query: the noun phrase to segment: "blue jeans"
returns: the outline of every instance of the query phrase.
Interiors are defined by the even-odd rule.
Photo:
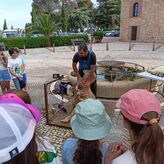
[[[11,79],[10,74],[8,69],[7,68],[3,70],[0,70],[0,81],[10,81]]]
[[[16,89],[21,89],[20,86],[20,84],[18,78],[14,78],[13,81]]]
[[[23,82],[24,80],[27,85],[27,77],[26,73],[23,73],[22,77],[23,75]]]

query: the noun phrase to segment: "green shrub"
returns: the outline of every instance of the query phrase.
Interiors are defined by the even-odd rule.
[[[48,38],[46,37],[35,37],[37,38],[29,37],[24,37],[22,38],[0,38],[0,42],[4,42],[5,46],[5,47],[7,50],[12,47],[17,47],[23,49],[25,45],[26,48],[32,48],[47,47],[48,45]],[[73,35],[69,36],[54,36],[50,37],[50,39],[51,45],[55,44],[55,46],[72,45],[71,39],[79,38],[85,40],[83,41],[88,42],[89,38],[88,40],[88,35]]]
[[[27,37],[23,38],[0,38],[0,42],[4,42],[6,50],[7,49],[8,49],[12,47],[24,48],[24,46],[27,48],[31,48],[46,47],[48,45],[48,41],[47,37],[40,37],[36,38]]]
[[[55,46],[71,45],[72,45],[72,41],[70,40],[74,39],[78,39],[76,38],[81,39],[82,39],[86,42],[88,42],[89,38],[88,39],[88,35],[78,35],[74,34],[76,35],[64,36],[53,36],[50,38],[51,44],[51,45],[55,44]]]
[[[26,48],[32,48],[47,47],[48,45],[48,38],[46,37],[40,37],[34,38],[28,37],[30,38],[25,38],[24,42],[26,46]]]
[[[93,37],[97,39],[102,40],[104,33],[103,35],[103,31],[97,31],[93,32]]]

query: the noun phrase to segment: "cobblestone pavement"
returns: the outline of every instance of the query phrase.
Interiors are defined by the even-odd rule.
[[[30,49],[27,50],[27,55],[22,56],[25,58],[27,65],[27,72],[29,84],[28,85],[28,92],[30,93],[33,103],[42,109],[43,116],[40,124],[36,129],[42,134],[50,137],[56,145],[60,156],[61,150],[61,146],[63,139],[64,139],[73,135],[70,129],[61,128],[53,126],[46,125],[45,120],[45,116],[43,108],[44,108],[44,90],[43,86],[46,81],[52,80],[52,74],[54,73],[67,74],[71,67],[71,61],[72,57],[75,52],[69,47],[65,46],[66,47],[57,47],[53,53],[52,48],[48,48]],[[95,43],[92,47],[96,55],[98,60],[100,60],[108,54],[112,59],[116,60],[120,60],[129,62],[133,62],[145,66],[146,68],[161,65],[163,65],[164,61],[164,57],[163,53],[164,51],[164,47],[159,47],[161,48],[155,51],[152,51],[152,44],[138,44],[134,45],[132,51],[128,51],[129,44],[120,42],[112,42],[108,44],[109,48],[109,51],[106,51],[106,43],[96,44]],[[113,126],[108,136],[104,141],[108,142],[121,140],[122,126],[121,122],[118,118],[118,112],[115,112],[115,115],[113,119]],[[164,118],[162,114],[161,126],[164,126]],[[59,101],[54,98],[52,101],[56,102]],[[77,51],[77,46],[76,49]]]

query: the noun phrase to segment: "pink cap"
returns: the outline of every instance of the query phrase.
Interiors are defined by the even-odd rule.
[[[150,92],[146,90],[140,89],[132,89],[121,96],[119,100],[117,101],[116,106],[117,108],[121,109],[122,114],[128,119],[133,122],[140,124],[148,124],[148,121],[142,120],[141,119],[143,115],[144,114],[148,112],[154,111],[155,112],[158,114],[158,118],[160,117],[161,111],[160,103],[156,97]]]
[[[41,117],[40,110],[38,108],[33,105],[30,104],[26,104],[21,98],[14,94],[10,93],[9,93],[1,96],[0,97],[0,104],[3,103],[9,103],[7,104],[11,103],[15,103],[23,106],[32,113],[32,114],[35,119],[37,124],[41,119]]]

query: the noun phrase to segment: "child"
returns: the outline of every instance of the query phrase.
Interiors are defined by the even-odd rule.
[[[75,108],[75,115],[72,117],[71,122],[71,126],[74,133],[77,137],[79,139],[74,139],[72,138],[65,141],[62,147],[62,153],[63,163],[66,164],[99,164],[104,163],[104,156],[107,150],[107,146],[101,143],[100,140],[104,138],[108,135],[110,128],[111,130],[112,123],[108,115],[105,111],[105,108],[103,104],[98,100],[93,99],[89,98],[78,103]]]
[[[123,121],[124,127],[128,129],[130,134],[131,142],[131,150],[123,151],[122,146],[118,145],[110,145],[106,157],[105,164],[160,164],[164,164],[164,136],[161,128],[158,123],[160,119],[161,111],[160,103],[157,99],[152,93],[142,89],[133,89],[122,95],[120,99],[116,102],[116,107],[120,109],[123,117]],[[121,148],[124,153],[120,156]]]
[[[8,63],[8,58],[4,55],[3,51],[4,49],[1,45],[0,50],[0,84],[2,91],[3,94],[7,93],[10,89],[10,81],[11,79],[9,71],[7,67]]]
[[[10,59],[8,64],[9,70],[12,76],[12,79],[14,83],[16,89],[21,89],[25,88],[25,82],[23,81],[23,77],[22,75],[23,71],[23,67],[21,59],[18,58],[18,53],[16,48],[10,48],[9,51],[9,53],[11,57],[11,59]]]
[[[22,163],[31,164],[40,164],[38,163],[47,164],[60,164],[60,161],[58,157],[55,149],[53,145],[51,145],[45,137],[35,137],[35,131],[36,125],[40,120],[40,113],[38,109],[32,105],[24,103],[30,101],[29,96],[26,91],[17,90],[14,95],[11,93],[0,96],[0,123],[1,121],[0,128],[0,134],[1,132],[0,139],[0,163],[7,164],[24,164]],[[17,93],[20,97],[16,96]],[[22,99],[20,98],[24,98],[24,102]]]
[[[26,63],[24,59],[21,54],[21,50],[20,49],[16,47],[15,49],[17,50],[18,54],[18,58],[21,59],[22,63],[22,76],[23,80],[27,85],[27,81],[26,68]]]

